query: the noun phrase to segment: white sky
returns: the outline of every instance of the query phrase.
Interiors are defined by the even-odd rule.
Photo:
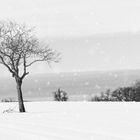
[[[109,69],[132,68],[140,68],[140,64],[138,63],[139,55],[135,53],[131,54],[134,47],[139,50],[138,46],[140,45],[139,39],[130,39],[131,34],[128,38],[130,42],[127,41],[127,35],[125,38],[123,35],[122,39],[118,39],[118,45],[121,44],[122,48],[124,47],[123,44],[127,44],[128,48],[124,49],[119,48],[117,52],[117,48],[118,46],[113,44],[116,43],[114,39],[111,39],[112,43],[112,49],[106,48],[108,45],[107,41],[103,41],[101,45],[99,45],[103,40],[98,39],[93,42],[89,42],[87,37],[98,34],[103,34],[105,37],[105,33],[114,33],[118,32],[121,33],[125,32],[133,34],[137,34],[140,30],[140,0],[3,0],[0,5],[0,19],[3,20],[8,19],[12,19],[18,22],[25,22],[27,25],[36,26],[37,34],[41,37],[58,38],[62,37],[62,40],[56,41],[53,46],[63,53],[62,63],[58,66],[54,66],[56,71],[71,71],[76,69],[95,70],[101,69],[103,70]],[[86,42],[84,46],[79,43],[78,45],[74,44],[74,40],[70,39],[68,42],[73,46],[68,45],[63,42],[64,37],[73,38],[80,37]],[[123,54],[124,51],[125,56],[121,56],[128,61],[122,63],[124,64],[119,64],[117,57],[121,54]],[[76,56],[78,50],[79,57],[77,61],[73,61],[77,59],[75,55],[75,57],[71,58],[74,51]],[[103,52],[98,56],[97,46],[100,46],[100,52]],[[38,72],[45,68],[39,65]],[[87,53],[84,54],[85,50],[85,47],[87,47]],[[90,60],[98,60],[95,62]],[[115,50],[117,55],[111,55],[115,54]],[[136,49],[135,52],[139,52]],[[135,65],[134,62],[138,62]],[[125,39],[123,42],[123,37]],[[80,65],[80,60],[82,61]],[[113,47],[115,45],[115,49]],[[77,49],[73,48],[79,48]],[[103,53],[106,52],[106,54]]]
[[[140,30],[140,20],[139,16],[140,12],[140,0],[5,0],[1,2],[0,9],[0,15],[1,19],[10,18],[14,19],[18,21],[24,22],[33,26],[37,26],[40,35],[48,34],[54,36],[59,35],[83,35],[88,34],[86,35],[105,32],[110,32],[131,31],[135,31]]]

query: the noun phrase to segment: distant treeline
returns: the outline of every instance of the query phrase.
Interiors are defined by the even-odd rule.
[[[103,92],[99,95],[98,96],[94,96],[91,100],[92,101],[134,101],[139,102],[140,100],[140,81],[137,81],[134,85],[126,87],[121,87],[113,91],[112,91],[109,89],[104,92]]]
[[[129,101],[133,101],[138,102],[140,101],[140,81],[136,81],[135,84],[134,84],[130,86],[124,87],[120,87],[112,91],[109,89],[108,88],[105,92],[101,92],[100,94],[93,97],[88,101],[94,101],[98,102],[103,101],[122,101],[120,102],[125,101],[125,102]],[[69,97],[69,94],[63,90],[61,90],[60,87],[57,91],[53,92],[54,101],[68,101]],[[0,102],[17,102],[15,98],[9,97],[10,98],[6,98],[0,99]]]

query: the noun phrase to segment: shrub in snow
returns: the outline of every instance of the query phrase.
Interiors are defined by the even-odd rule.
[[[140,82],[136,82],[133,86],[128,87],[118,88],[117,90],[113,91],[112,96],[113,97],[117,99],[119,101],[140,101]]]
[[[136,101],[136,99],[135,96],[136,98],[135,92],[136,94],[135,89],[134,87],[122,87],[124,88],[119,88],[112,92],[112,97],[116,98],[117,101]]]
[[[59,88],[55,93],[54,91],[54,100],[57,101],[67,101],[68,99],[68,94],[64,91]]]
[[[115,101],[116,99],[112,97],[112,94],[109,88],[108,90],[105,91],[107,92],[103,92],[99,95],[98,96],[94,96],[91,100],[92,101]]]

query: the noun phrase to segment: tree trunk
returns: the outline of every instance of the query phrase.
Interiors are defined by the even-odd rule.
[[[17,78],[16,77],[17,90],[18,98],[19,108],[19,112],[25,112],[25,110],[23,98],[21,86],[22,86],[22,80],[21,80]]]

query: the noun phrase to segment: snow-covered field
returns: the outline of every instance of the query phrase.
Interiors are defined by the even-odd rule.
[[[25,104],[27,113],[17,113],[18,108],[17,103],[0,103],[0,139],[3,140],[140,140],[140,103],[110,103],[76,102],[26,102]],[[11,113],[3,113],[3,110],[10,108],[14,108],[15,112]]]

